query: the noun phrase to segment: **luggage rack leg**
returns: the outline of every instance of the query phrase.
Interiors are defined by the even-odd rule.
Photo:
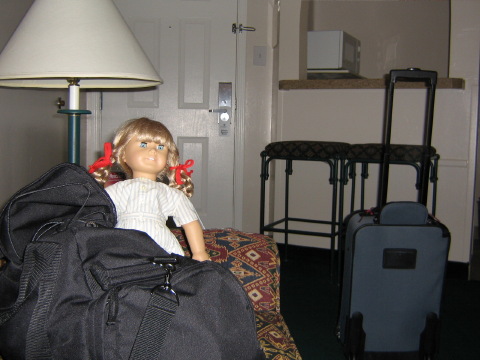
[[[285,228],[284,236],[285,246],[285,261],[288,261],[288,245],[289,223],[289,184],[290,177],[293,173],[292,160],[287,160],[286,163],[286,168],[285,173],[286,171],[285,186],[285,200],[284,198],[285,204],[284,210]]]
[[[369,164],[379,164],[379,160],[369,159],[352,159],[354,160],[349,160],[346,166],[348,169],[348,176],[351,181],[351,187],[350,212],[361,209],[365,209],[366,180],[369,178]],[[432,196],[430,212],[435,216],[436,208],[437,187],[438,177],[438,163],[439,155],[436,154],[430,158],[428,169],[429,180],[432,184]],[[425,187],[422,183],[422,169],[421,165],[414,161],[391,161],[389,165],[407,165],[413,167],[416,173],[415,180],[415,186],[419,203],[425,196],[422,190],[424,191]],[[356,174],[356,166],[357,162],[361,164],[360,199],[360,207],[355,208],[356,182],[355,180]]]
[[[340,208],[338,200],[339,194],[339,184],[343,190],[343,177],[338,175],[343,169],[344,162],[338,158],[326,160],[316,160],[329,165],[329,183],[332,187],[331,192],[331,203],[330,210],[331,214],[329,220],[318,220],[302,218],[295,218],[290,216],[290,182],[290,177],[293,173],[293,163],[292,159],[280,159],[286,161],[285,172],[284,201],[283,218],[267,223],[265,222],[267,193],[266,188],[266,182],[268,179],[268,168],[272,159],[267,159],[266,155],[262,153],[261,193],[260,214],[260,234],[268,232],[284,234],[284,261],[289,261],[289,235],[292,234],[314,236],[326,238],[330,238],[330,274],[333,279],[336,272],[335,260],[341,256],[336,254],[336,246],[340,247],[340,242],[336,239],[340,232],[339,228],[340,224],[337,217],[343,217],[343,207]],[[316,231],[297,230],[293,222],[319,224],[329,226],[329,232]],[[343,200],[343,193],[341,195]]]

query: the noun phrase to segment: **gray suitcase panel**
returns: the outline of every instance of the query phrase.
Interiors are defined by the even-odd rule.
[[[364,211],[355,213],[348,219],[345,237],[345,249],[344,268],[338,332],[339,339],[346,345],[352,338],[348,333],[349,321],[354,313],[361,313],[363,317],[362,329],[365,333],[364,351],[386,353],[419,351],[421,334],[424,330],[427,315],[433,313],[439,317],[445,271],[450,243],[450,234],[444,225],[429,217],[425,207],[421,204],[409,202],[388,203],[379,214],[371,215]]]
[[[433,312],[439,315],[445,265],[447,260],[449,239],[445,237],[441,228],[428,225],[416,226],[370,225],[358,230],[354,238],[353,248],[350,313],[361,312],[364,317],[363,328],[366,334],[365,351],[391,352],[410,351],[418,351],[420,336],[425,326],[425,320],[428,313]]]

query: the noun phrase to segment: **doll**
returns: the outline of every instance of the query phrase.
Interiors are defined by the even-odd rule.
[[[181,245],[166,225],[167,217],[172,215],[176,224],[183,227],[194,259],[201,261],[209,259],[205,246],[202,227],[198,215],[189,199],[193,194],[193,184],[190,177],[191,172],[186,169],[193,164],[193,160],[189,160],[183,165],[178,163],[179,154],[171,133],[162,123],[146,118],[139,118],[128,121],[121,126],[114,138],[113,145],[105,143],[105,156],[99,159],[91,166],[89,171],[101,184],[105,184],[109,176],[112,164],[118,164],[127,175],[127,179],[106,187],[107,192],[114,202],[117,212],[117,228],[134,229],[146,232],[158,244],[168,252],[184,255]],[[167,178],[168,185],[160,181]]]

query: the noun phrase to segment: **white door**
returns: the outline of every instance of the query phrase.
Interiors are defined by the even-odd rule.
[[[111,141],[116,128],[127,119],[146,116],[164,123],[172,133],[179,148],[182,163],[189,159],[195,160],[193,178],[195,191],[192,201],[207,228],[235,227],[234,195],[235,101],[236,36],[232,31],[232,24],[237,22],[237,0],[114,0],[115,3],[164,81],[156,90],[122,91],[103,91],[101,118],[101,141]],[[222,99],[219,105],[219,95],[231,95],[231,101]],[[219,111],[226,111],[229,119],[225,121],[226,116]]]

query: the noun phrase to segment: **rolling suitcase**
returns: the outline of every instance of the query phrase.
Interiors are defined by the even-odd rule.
[[[391,70],[384,135],[384,154],[380,176],[377,208],[372,210],[360,210],[349,215],[345,220],[345,252],[341,299],[337,335],[344,346],[346,356],[350,359],[433,359],[438,350],[439,318],[444,276],[450,243],[449,229],[429,214],[425,205],[427,200],[430,159],[426,155],[421,165],[421,181],[419,193],[419,202],[398,202],[386,203],[388,186],[389,154],[394,87],[397,80],[426,81],[429,85],[429,91],[424,140],[425,149],[430,148],[433,114],[433,107],[436,78],[436,72],[407,69],[409,70]]]

